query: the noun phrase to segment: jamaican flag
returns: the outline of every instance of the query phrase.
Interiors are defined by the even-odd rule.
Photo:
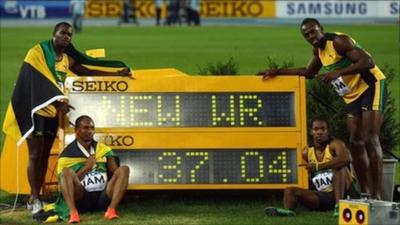
[[[76,139],[66,147],[59,157],[57,165],[57,174],[60,175],[63,169],[67,167],[71,169],[76,172],[80,169],[85,166],[87,158],[82,152],[79,148]],[[106,162],[107,164],[107,157],[116,157],[116,155],[109,146],[99,142],[93,141],[93,146],[95,150],[96,166],[96,170],[99,170],[101,172],[107,172]]]
[[[33,114],[39,110],[42,109],[56,101],[66,98],[59,84],[63,82],[58,75],[55,69],[56,57],[53,45],[52,40],[40,42],[28,51],[21,68],[19,74],[6,114],[3,126],[3,130],[5,134],[15,140],[18,146],[22,143],[25,138],[34,130]],[[120,61],[101,60],[87,56],[77,50],[70,44],[65,50],[66,54],[75,60],[75,62],[89,68],[104,71],[116,71],[128,66]]]
[[[82,152],[77,145],[77,141],[75,140],[66,147],[64,151],[60,154],[57,165],[57,172],[59,179],[62,179],[62,170],[67,167],[71,169],[76,172],[86,165],[85,164],[87,158]],[[34,215],[34,218],[40,222],[47,223],[56,222],[60,220],[67,221],[69,217],[69,210],[67,205],[60,192],[57,202],[47,205],[42,211]],[[107,157],[117,157],[110,147],[102,143],[94,142],[92,143],[95,150],[96,166],[95,170],[102,172],[107,172]]]

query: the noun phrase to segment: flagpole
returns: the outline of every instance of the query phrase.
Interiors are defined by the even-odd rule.
[[[19,185],[19,159],[20,149],[20,145],[17,145],[16,158],[16,175],[17,173],[16,181],[17,189],[15,198],[12,210],[11,211],[11,212],[15,211],[17,202],[19,195],[20,188]]]

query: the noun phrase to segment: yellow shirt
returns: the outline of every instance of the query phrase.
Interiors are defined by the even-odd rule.
[[[329,169],[330,170],[319,171],[315,172],[312,176],[312,182],[314,186],[318,191],[331,192],[333,191],[332,182],[333,184],[333,171]],[[332,160],[332,156],[329,150],[329,145],[327,145],[324,151],[323,158],[320,162],[316,156],[314,147],[309,148],[308,153],[308,162],[314,164],[318,164],[325,163],[331,160]]]
[[[321,170],[316,172],[312,176],[312,181],[314,185],[317,189],[318,191],[322,191],[329,192],[333,191],[332,183],[333,181],[333,172],[330,168],[326,170]],[[329,144],[325,147],[323,157],[321,161],[318,160],[316,156],[314,147],[310,147],[308,150],[307,155],[308,162],[314,164],[318,164],[325,163],[330,161],[334,158],[333,157],[329,149]],[[347,170],[347,175],[346,179],[348,179],[351,183],[353,177],[349,169]]]
[[[324,155],[322,161],[318,161],[317,157],[316,156],[314,147],[309,147],[307,155],[308,163],[318,164],[325,163],[332,160],[333,157],[330,152],[329,147],[329,143],[324,150]]]
[[[64,53],[62,58],[61,61],[56,62],[55,67],[58,77],[63,82],[59,82],[59,85],[62,86],[65,80],[67,72],[69,69],[69,64],[68,55]],[[40,110],[39,110],[35,113],[44,117],[48,117],[53,118],[57,116],[56,113],[56,109],[53,105],[49,105],[44,108]]]
[[[339,83],[339,88],[346,89],[342,96],[347,105],[355,100],[368,88],[368,84],[384,79],[385,77],[381,70],[375,65],[375,66],[367,71],[360,73],[348,75],[341,76]],[[331,71],[346,67],[353,63],[346,57],[341,55],[336,51],[334,47],[333,42],[334,37],[338,35],[343,35],[340,33],[325,33],[326,43],[324,49],[318,49],[318,54],[323,66],[323,69],[328,72]],[[361,46],[353,39],[349,37],[352,40],[356,47],[361,48]]]

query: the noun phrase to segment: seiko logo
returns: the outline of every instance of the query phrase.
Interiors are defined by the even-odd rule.
[[[211,17],[258,17],[263,14],[265,10],[262,4],[258,1],[207,1],[201,2],[201,6],[200,13],[202,16]]]
[[[261,16],[266,13],[267,9],[263,5],[261,2],[264,0],[255,0],[251,1],[243,0],[209,0],[205,1],[200,1],[200,15],[207,17],[257,17]],[[120,16],[123,12],[123,8],[121,3],[117,1],[105,0],[88,1],[87,10],[87,15],[90,17],[116,17]],[[146,0],[141,0],[136,2],[134,9],[135,15],[139,17],[150,17],[155,16],[156,13],[154,1]]]
[[[99,138],[99,141],[109,146],[115,147],[128,146],[132,146],[134,143],[134,138],[131,136],[113,135],[108,135],[104,136],[100,136]]]
[[[72,86],[72,91],[76,92],[93,91],[118,92],[125,92],[128,88],[128,83],[125,81],[73,81]]]

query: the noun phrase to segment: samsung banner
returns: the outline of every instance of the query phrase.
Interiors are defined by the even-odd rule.
[[[276,14],[278,18],[302,18],[306,17],[327,18],[366,18],[399,19],[400,7],[400,0],[379,0],[373,1],[369,0],[361,1],[363,0],[353,1],[338,0],[322,1],[311,0],[307,1],[297,1],[299,0],[289,1],[276,1]]]

